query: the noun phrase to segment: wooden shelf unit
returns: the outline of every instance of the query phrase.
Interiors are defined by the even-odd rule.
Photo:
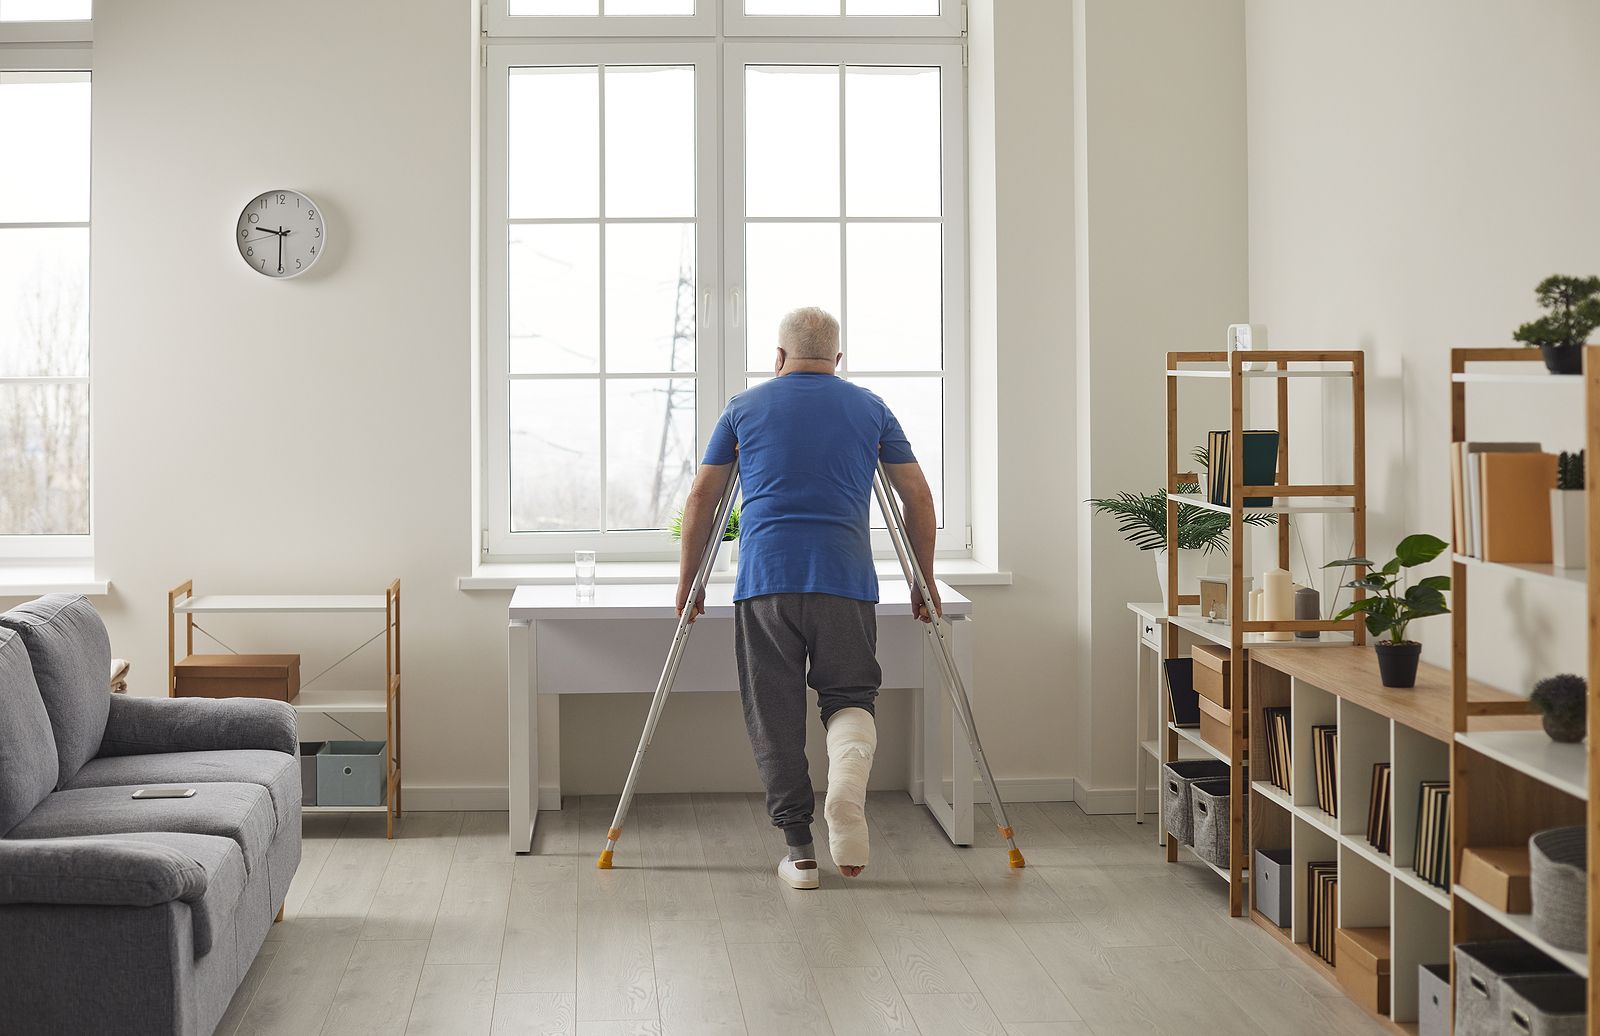
[[[299,712],[333,715],[352,714],[381,714],[385,715],[386,804],[371,806],[303,806],[303,813],[342,813],[385,812],[387,837],[394,838],[394,821],[403,814],[403,787],[401,753],[400,579],[396,578],[381,594],[364,595],[194,595],[193,580],[187,580],[168,592],[168,694],[175,697],[177,684],[178,616],[184,617],[184,658],[194,654],[195,615],[207,614],[383,614],[385,647],[385,675],[383,687],[345,690],[303,689],[288,703]]]
[[[1359,350],[1280,350],[1263,352],[1168,352],[1166,386],[1168,620],[1165,633],[1165,658],[1178,657],[1180,635],[1200,636],[1230,647],[1231,751],[1221,754],[1230,767],[1230,860],[1224,871],[1229,885],[1229,915],[1242,917],[1249,909],[1244,885],[1250,857],[1246,799],[1245,677],[1248,655],[1267,632],[1307,631],[1348,635],[1351,643],[1364,644],[1365,631],[1360,622],[1316,620],[1266,622],[1247,619],[1247,594],[1230,594],[1231,621],[1208,631],[1204,622],[1178,623],[1181,607],[1200,603],[1195,595],[1181,595],[1178,576],[1178,508],[1194,501],[1181,496],[1179,477],[1186,459],[1180,453],[1178,424],[1179,386],[1187,379],[1228,380],[1230,405],[1229,468],[1231,481],[1229,546],[1231,586],[1243,586],[1245,514],[1276,514],[1278,567],[1290,568],[1290,515],[1297,513],[1351,513],[1354,530],[1353,556],[1364,556],[1366,545],[1364,354]],[[1296,485],[1289,480],[1289,381],[1298,378],[1350,378],[1352,399],[1352,480],[1350,484]],[[1276,391],[1276,425],[1279,435],[1275,480],[1271,486],[1248,486],[1243,483],[1243,454],[1247,384],[1256,378],[1273,381]],[[1177,758],[1179,730],[1167,725],[1167,758]],[[1245,498],[1273,497],[1270,508],[1245,508]],[[1178,840],[1167,838],[1167,862],[1178,860]]]
[[[1518,937],[1532,943],[1587,979],[1590,958],[1600,952],[1600,842],[1600,793],[1594,784],[1600,768],[1600,601],[1595,593],[1600,581],[1600,501],[1591,474],[1586,491],[1586,567],[1578,570],[1556,570],[1553,566],[1497,564],[1461,554],[1459,542],[1452,557],[1452,874],[1458,873],[1464,848],[1525,843],[1532,833],[1551,827],[1587,824],[1589,843],[1587,953],[1559,950],[1544,943],[1532,929],[1530,915],[1507,915],[1458,886],[1452,890],[1450,944],[1482,938]],[[1536,708],[1520,698],[1502,708],[1487,708],[1469,692],[1469,575],[1492,568],[1527,583],[1532,590],[1558,598],[1583,595],[1587,612],[1588,735],[1586,745],[1556,746],[1541,731]],[[1584,387],[1583,416],[1588,457],[1600,457],[1600,346],[1587,346],[1582,375],[1552,375],[1536,369],[1526,372],[1468,370],[1472,364],[1542,364],[1540,351],[1523,348],[1458,348],[1451,351],[1451,443],[1468,442],[1467,386]],[[1600,1036],[1600,982],[1588,981],[1587,1033]],[[1570,403],[1564,390],[1551,396],[1558,403]],[[1503,718],[1510,713],[1521,713],[1521,721]]]

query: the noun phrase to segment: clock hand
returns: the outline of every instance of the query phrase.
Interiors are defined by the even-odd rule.
[[[283,238],[285,234],[281,226],[277,232],[278,242],[278,272],[282,274],[282,256]]]

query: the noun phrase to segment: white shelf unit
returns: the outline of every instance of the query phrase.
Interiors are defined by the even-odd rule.
[[[1460,384],[1534,385],[1547,386],[1572,386],[1583,385],[1583,375],[1558,375],[1547,372],[1533,373],[1517,373],[1506,371],[1481,371],[1475,372],[1457,371],[1452,373],[1452,382]],[[1516,357],[1522,359],[1541,360],[1541,356],[1536,352],[1529,356]]]
[[[1457,734],[1456,741],[1483,755],[1575,798],[1588,799],[1588,768],[1585,747],[1581,744],[1559,744],[1551,740],[1542,729],[1496,730],[1462,732]]]
[[[1168,722],[1168,730],[1178,736],[1180,746],[1187,745],[1193,750],[1222,762],[1230,763],[1229,755],[1202,739],[1197,727],[1181,726],[1175,723]]]
[[[1352,634],[1343,632],[1323,632],[1318,639],[1297,638],[1287,641],[1268,641],[1266,633],[1251,632],[1243,635],[1242,642],[1247,647],[1319,648],[1348,646],[1354,642]],[[1211,620],[1196,615],[1190,616],[1181,615],[1169,618],[1171,625],[1201,639],[1226,647],[1231,646],[1231,623]]]
[[[1471,569],[1492,571],[1498,570],[1513,577],[1548,582],[1581,590],[1587,586],[1587,569],[1558,568],[1551,564],[1489,562],[1469,555],[1453,554],[1452,560]]]
[[[400,581],[397,577],[381,594],[353,595],[194,595],[192,579],[168,592],[168,627],[169,697],[177,694],[178,620],[181,615],[184,624],[183,645],[185,657],[194,654],[195,616],[200,615],[237,614],[382,614],[385,645],[384,686],[380,688],[352,689],[303,688],[289,703],[297,712],[333,715],[381,715],[385,716],[386,804],[368,806],[302,806],[303,813],[386,813],[387,836],[393,839],[394,823],[403,813],[403,783],[401,753]]]
[[[1241,377],[1247,379],[1323,379],[1352,377],[1351,370],[1325,369],[1269,369],[1265,370],[1244,370],[1239,373]],[[1192,379],[1204,379],[1227,380],[1232,376],[1230,370],[1223,368],[1169,368],[1166,373],[1170,377]],[[1269,353],[1254,353],[1255,362],[1271,362],[1273,358]]]
[[[1355,508],[1349,501],[1341,502],[1325,498],[1295,498],[1291,504],[1275,498],[1271,506],[1247,506],[1241,509],[1246,516],[1273,514],[1282,515],[1351,513]],[[1168,492],[1168,501],[1225,514],[1232,513],[1229,506],[1214,503],[1201,494],[1182,492]]]

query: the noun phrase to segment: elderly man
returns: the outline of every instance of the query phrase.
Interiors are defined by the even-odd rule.
[[[737,450],[742,484],[741,547],[735,590],[736,644],[743,710],[773,825],[782,829],[789,850],[778,875],[794,889],[817,888],[820,881],[810,832],[815,801],[805,753],[806,685],[815,689],[827,737],[829,772],[825,811],[831,855],[845,877],[858,875],[869,862],[864,796],[876,743],[873,709],[882,674],[875,656],[878,589],[870,542],[869,503],[879,457],[904,505],[908,539],[931,582],[936,523],[931,492],[898,421],[878,395],[835,376],[840,361],[838,321],[818,308],[802,308],[780,321],[774,379],[733,397],[716,426],[685,508],[677,608],[682,615],[714,518],[715,508]],[[928,622],[928,611],[913,587],[912,612]]]

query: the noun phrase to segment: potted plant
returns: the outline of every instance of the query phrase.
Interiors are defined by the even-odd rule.
[[[1582,741],[1586,734],[1587,683],[1583,677],[1572,674],[1561,674],[1540,680],[1534,687],[1530,700],[1541,709],[1544,730],[1551,739],[1559,743],[1576,743]]]
[[[1111,497],[1087,500],[1094,513],[1110,515],[1119,522],[1118,531],[1141,551],[1155,551],[1156,570],[1164,604],[1168,597],[1166,551],[1167,541],[1167,492],[1159,489],[1146,493],[1123,492]],[[1198,582],[1208,556],[1227,547],[1230,519],[1227,513],[1181,503],[1178,510],[1179,578],[1178,592],[1179,596],[1199,594]],[[1270,524],[1276,520],[1275,514],[1247,514],[1246,523],[1257,526]],[[1178,493],[1200,493],[1200,484],[1192,480],[1178,483]],[[1204,467],[1206,460],[1204,447],[1194,450],[1194,459]]]
[[[1574,453],[1561,452],[1558,459],[1558,486],[1551,491],[1552,558],[1555,567],[1563,569],[1584,567],[1586,563],[1585,548],[1586,541],[1585,486],[1585,450]]]
[[[1548,314],[1521,326],[1514,332],[1514,339],[1540,348],[1548,370],[1556,374],[1578,374],[1582,372],[1582,348],[1591,332],[1600,325],[1600,276],[1580,277],[1553,275],[1540,282],[1535,295]]]
[[[740,525],[740,508],[736,501],[730,510],[722,542],[735,544],[738,538]],[[713,571],[727,571],[731,564],[735,547],[718,550],[713,566]],[[681,541],[684,511],[681,507],[669,523],[669,533],[674,542]]]
[[[1442,539],[1426,534],[1413,534],[1400,541],[1396,548],[1396,556],[1380,568],[1364,557],[1329,562],[1324,568],[1361,566],[1370,570],[1361,578],[1345,583],[1345,587],[1364,590],[1370,596],[1354,601],[1335,617],[1340,620],[1364,613],[1367,631],[1376,639],[1388,634],[1389,640],[1378,639],[1374,644],[1383,686],[1397,688],[1409,688],[1415,685],[1421,645],[1405,637],[1409,623],[1420,618],[1449,613],[1443,593],[1451,584],[1449,576],[1429,576],[1410,586],[1403,586],[1403,570],[1421,565],[1436,559],[1448,546]]]

